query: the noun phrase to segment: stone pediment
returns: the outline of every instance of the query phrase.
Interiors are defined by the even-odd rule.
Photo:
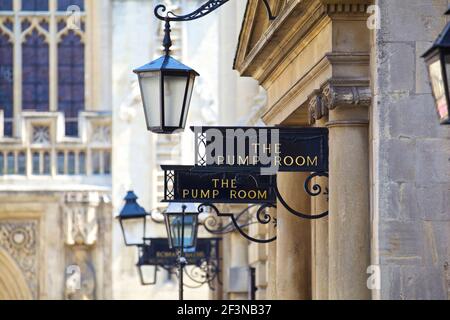
[[[263,85],[271,70],[275,68],[283,57],[299,43],[305,39],[308,33],[327,18],[339,15],[349,15],[367,18],[367,7],[373,2],[369,0],[297,0],[269,1],[272,10],[277,19],[270,21],[262,0],[249,0],[247,4],[234,63],[234,68],[243,76],[250,76],[256,79]]]

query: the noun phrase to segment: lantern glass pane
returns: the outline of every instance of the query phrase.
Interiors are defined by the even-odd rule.
[[[145,233],[145,229],[144,218],[137,218],[135,219],[122,219],[120,222],[122,227],[123,235],[127,246],[142,244],[143,242],[143,238]]]
[[[443,72],[440,59],[437,59],[429,64],[429,72],[431,80],[431,84],[437,108],[438,113],[441,120],[442,120],[448,117],[448,109],[446,96],[445,89],[445,85],[443,77]]]
[[[189,111],[190,104],[191,102],[192,96],[195,80],[195,74],[191,74],[190,77],[187,90],[186,101],[186,105],[183,116],[182,124],[182,128],[185,128]]]
[[[161,127],[161,76],[160,72],[145,72],[140,74],[139,73],[141,91],[147,124],[148,127]]]
[[[164,75],[164,102],[165,122],[165,126],[170,127],[180,127],[183,114],[184,104],[184,100],[186,92],[186,88],[188,79],[187,76]]]
[[[142,284],[145,285],[155,284],[156,282],[156,266],[146,265],[140,265],[139,267],[139,271],[141,279]]]
[[[192,215],[184,215],[184,235],[183,244],[181,243],[182,237],[182,233],[183,215],[171,215],[169,216],[172,245],[175,248],[179,248],[183,245],[184,248],[188,248],[192,247],[195,243],[196,221],[196,216]]]

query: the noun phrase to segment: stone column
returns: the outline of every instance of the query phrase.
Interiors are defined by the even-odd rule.
[[[248,242],[241,234],[237,232],[233,232],[231,235],[231,243],[230,250],[231,254],[230,258],[229,299],[232,300],[248,300]]]
[[[277,254],[276,263],[276,287],[277,299],[284,300],[311,300],[311,224],[310,220],[300,218],[292,214],[283,207],[281,203],[278,203],[277,208],[277,222],[278,220],[276,250]],[[308,175],[307,173],[278,173],[278,187],[283,197],[290,206],[294,209],[304,213],[310,213],[310,198],[304,190],[304,182]]]
[[[366,285],[367,277],[366,271],[370,263],[369,194],[370,190],[369,175],[369,165],[368,108],[372,97],[367,82],[338,83],[331,81],[324,86],[322,93],[323,103],[329,111],[329,121],[327,125],[330,131],[329,149],[329,205],[330,209],[329,224],[329,299],[370,299],[370,293]]]

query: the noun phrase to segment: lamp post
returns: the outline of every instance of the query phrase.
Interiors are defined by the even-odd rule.
[[[164,213],[165,221],[169,242],[169,247],[173,249],[177,250],[177,260],[179,271],[179,300],[183,300],[183,296],[184,292],[183,287],[184,286],[183,279],[183,270],[187,263],[187,261],[184,255],[185,250],[191,249],[195,249],[198,231],[198,210],[196,205],[192,204],[170,203],[167,209]]]
[[[449,85],[450,81],[450,23],[448,23],[442,32],[438,37],[431,48],[424,53],[422,57],[424,58],[426,63],[436,107],[437,112],[441,124],[450,125],[450,120],[449,116],[450,112],[450,89]],[[444,14],[449,15],[450,13],[450,9]]]
[[[188,21],[198,19],[214,11],[230,0],[210,0],[191,13],[181,16],[169,11],[164,15],[159,14],[167,11],[166,6],[161,4],[155,7],[154,13],[157,18],[165,22],[165,35],[163,40],[163,44],[165,55],[145,65],[134,70],[138,77],[146,121],[148,130],[154,133],[163,134],[170,134],[185,128],[195,80],[199,74],[194,70],[178,61],[170,56],[170,49],[172,45],[170,23],[172,21]],[[262,0],[267,10],[270,20],[275,19],[269,5],[268,0]]]

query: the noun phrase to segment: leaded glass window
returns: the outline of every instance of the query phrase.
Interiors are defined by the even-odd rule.
[[[40,153],[38,152],[34,152],[32,156],[32,169],[33,175],[39,175],[40,173]]]
[[[11,175],[15,174],[15,157],[13,152],[9,152],[7,156],[7,174]]]
[[[22,81],[23,85],[22,90],[22,110],[49,111],[49,49],[44,36],[33,30],[26,38],[26,39],[22,46],[22,77],[23,75]]]
[[[22,110],[33,111],[61,111],[66,118],[66,136],[78,136],[78,113],[85,109],[85,42],[86,5],[85,0],[55,0],[56,6],[53,10],[50,5],[51,0],[0,0],[0,109],[4,110],[4,136],[13,136],[13,128],[14,118],[20,115],[13,112],[19,106]],[[19,66],[15,60],[14,53],[20,54],[22,60]],[[20,97],[14,96],[14,85],[19,86]],[[15,6],[21,8],[19,12],[13,10]],[[21,78],[14,78],[14,74],[20,74]],[[67,15],[68,11],[72,11],[74,15]],[[57,32],[52,36],[52,28]],[[15,25],[14,20],[20,22]]]
[[[85,100],[84,95],[84,45],[81,40],[80,36],[76,35],[73,31],[69,31],[61,40],[58,46],[58,107],[60,111],[64,112],[66,125],[66,136],[78,136],[78,113],[84,109]]]
[[[49,152],[45,152],[44,154],[43,167],[43,174],[46,175],[50,175],[50,172],[51,160]]]
[[[13,0],[0,0],[0,11],[12,11],[13,9]]]
[[[58,0],[58,11],[66,11],[72,6],[77,6],[82,11],[84,11],[84,0]]]
[[[4,136],[12,136],[13,132],[13,107],[14,102],[13,97],[13,45],[10,40],[9,36],[0,29],[0,110],[3,110],[4,116]]]
[[[18,156],[18,174],[20,175],[24,175],[26,172],[26,156],[24,152],[20,152]]]
[[[49,9],[49,5],[48,7],[49,1],[50,0],[22,0],[22,10],[25,11],[48,11]],[[0,0],[2,1],[4,0]]]

